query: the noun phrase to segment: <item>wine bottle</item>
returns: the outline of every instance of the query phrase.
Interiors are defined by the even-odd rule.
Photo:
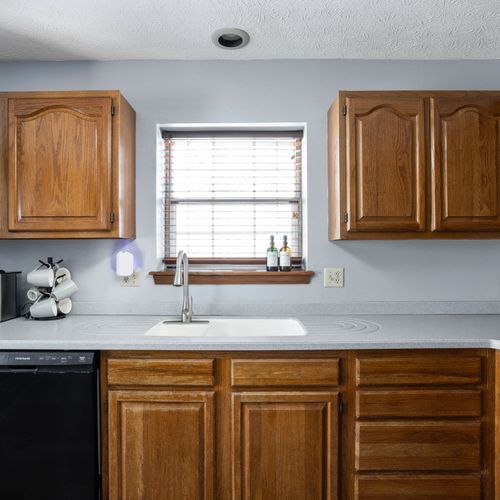
[[[287,237],[285,234],[283,237],[283,245],[280,250],[279,255],[279,271],[291,271],[291,250],[288,246]]]
[[[270,237],[270,245],[267,250],[266,259],[266,271],[278,271],[278,250],[275,246],[274,237],[272,234]]]

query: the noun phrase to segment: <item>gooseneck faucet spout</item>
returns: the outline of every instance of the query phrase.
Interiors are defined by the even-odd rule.
[[[189,293],[189,261],[187,253],[181,249],[177,255],[175,275],[173,285],[177,287],[183,286],[183,301],[181,315],[182,323],[191,323],[193,316],[192,299]]]

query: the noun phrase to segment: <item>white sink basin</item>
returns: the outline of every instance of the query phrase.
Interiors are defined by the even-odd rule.
[[[299,321],[291,318],[287,319],[221,318],[209,319],[208,322],[196,322],[185,324],[174,322],[163,322],[158,323],[148,330],[144,335],[149,336],[172,337],[258,337],[295,336],[306,335],[306,331]]]

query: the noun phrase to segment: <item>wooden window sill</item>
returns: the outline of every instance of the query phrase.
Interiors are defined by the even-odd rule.
[[[308,284],[314,275],[313,271],[298,270],[287,272],[270,272],[258,270],[239,270],[235,271],[229,270],[217,271],[203,270],[189,271],[189,283],[197,285],[234,285],[257,284]],[[153,277],[155,285],[173,285],[174,270],[171,271],[155,272],[148,273]]]

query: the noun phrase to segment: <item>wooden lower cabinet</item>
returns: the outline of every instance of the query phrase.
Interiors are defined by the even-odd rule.
[[[302,500],[331,500],[337,498],[338,475],[337,470],[338,438],[338,394],[326,392],[291,392],[237,393],[232,395],[233,493],[233,498],[246,500],[273,499]]]
[[[431,500],[494,499],[494,480],[487,466],[496,452],[487,437],[494,435],[495,408],[489,403],[492,383],[490,365],[495,362],[488,351],[474,350],[442,351],[351,352],[347,370],[350,377],[349,400],[352,404],[344,416],[346,424],[346,440],[351,449],[345,464],[346,498],[358,500]]]
[[[115,352],[102,354],[103,426],[103,500],[499,500],[500,458],[500,355],[490,349],[459,350],[225,353]]]
[[[109,415],[109,499],[114,500],[133,500],[214,499],[214,394],[210,392],[179,392],[134,390],[120,391],[111,390],[108,395]]]

